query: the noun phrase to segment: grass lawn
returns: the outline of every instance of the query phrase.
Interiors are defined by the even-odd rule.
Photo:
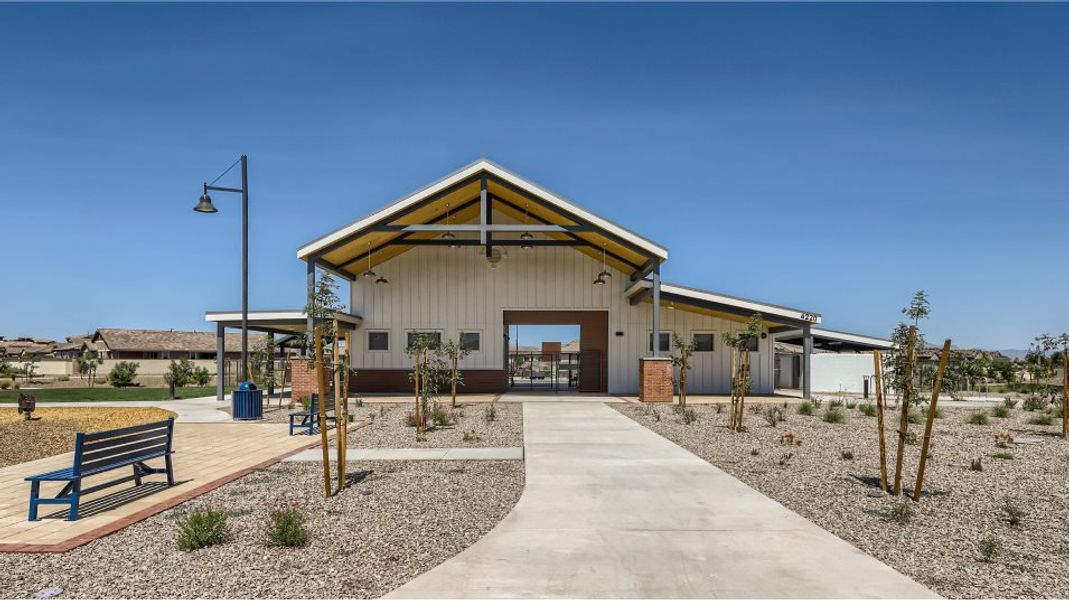
[[[120,388],[102,386],[91,389],[85,388],[27,389],[22,391],[28,394],[34,395],[38,403],[79,401],[92,402],[139,401],[153,401],[170,399],[169,388],[142,388],[138,387]],[[176,390],[176,397],[180,399],[215,395],[215,390],[213,386],[180,388]],[[19,395],[19,390],[0,390],[0,404],[7,403],[16,403]]]

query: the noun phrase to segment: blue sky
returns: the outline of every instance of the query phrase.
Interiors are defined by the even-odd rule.
[[[250,155],[253,309],[303,305],[303,264],[294,257],[296,247],[483,155],[671,248],[665,279],[823,313],[827,327],[886,335],[914,289],[926,289],[934,301],[928,336],[965,346],[1022,347],[1037,333],[1068,331],[1066,259],[1069,209],[1069,5],[487,5],[0,5],[0,210],[5,252],[0,334],[59,337],[104,326],[203,328],[203,310],[240,304],[239,204],[218,194],[219,214],[209,217],[192,212],[201,181],[214,177],[244,151]]]

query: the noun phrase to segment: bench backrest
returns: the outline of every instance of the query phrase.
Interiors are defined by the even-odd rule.
[[[168,454],[172,448],[174,417],[166,420],[123,428],[89,433],[77,433],[74,460],[74,475],[80,475],[107,470],[114,467]]]
[[[316,392],[311,395],[311,400],[308,412],[314,415],[319,415],[319,396]],[[326,406],[326,412],[331,412],[335,410],[335,406],[328,400],[328,404]]]

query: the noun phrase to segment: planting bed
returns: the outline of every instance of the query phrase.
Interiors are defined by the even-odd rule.
[[[367,422],[366,426],[349,432],[349,447],[360,448],[395,448],[418,447],[438,448],[451,447],[518,447],[523,445],[522,403],[459,403],[455,412],[456,424],[436,427],[428,420],[429,429],[423,441],[418,440],[415,428],[407,425],[406,416],[414,409],[414,402],[402,404],[369,403],[354,409],[352,413],[357,422]],[[487,421],[487,411],[493,409],[496,419]],[[441,406],[448,407],[448,401]]]
[[[25,421],[15,407],[0,407],[0,467],[26,462],[73,451],[76,433],[118,428],[166,419],[175,416],[173,412],[155,408],[67,407],[39,406],[33,413],[34,420]]]
[[[733,433],[727,429],[728,407],[718,413],[715,406],[693,406],[698,420],[690,425],[671,406],[613,405],[617,410],[684,447],[835,534],[947,597],[1069,597],[1069,443],[1060,437],[1060,420],[1051,426],[1028,424],[1038,413],[1014,409],[1008,418],[989,417],[989,425],[970,425],[970,416],[977,410],[957,408],[947,401],[941,420],[937,418],[921,504],[889,497],[880,490],[876,417],[866,417],[857,409],[839,409],[846,416],[840,424],[822,420],[828,401],[811,416],[798,415],[796,404],[783,410],[787,420],[771,427],[763,415],[747,410],[745,432]],[[906,447],[904,482],[907,492],[912,493],[924,424],[908,426],[919,438]],[[893,478],[898,413],[885,413],[889,469]],[[1022,443],[996,448],[996,434],[1010,432]],[[781,435],[792,433],[801,445],[781,444]],[[1009,523],[1013,509],[1024,510],[1018,525]],[[901,516],[901,502],[914,509],[912,517]],[[977,458],[983,470],[972,470]],[[833,564],[827,576],[834,577]]]
[[[449,462],[359,462],[348,465],[355,482],[335,498],[323,499],[321,466],[307,463],[283,463],[248,476],[128,528],[66,553],[50,555],[0,554],[0,589],[5,597],[30,597],[50,586],[64,589],[63,598],[110,597],[177,598],[228,597],[379,597],[452,556],[478,540],[509,512],[523,491],[523,463],[518,461]],[[227,510],[231,533],[224,543],[192,551],[178,550],[175,541],[177,520],[193,510],[207,508]],[[305,548],[268,547],[263,526],[272,508],[296,507],[305,513],[309,539]]]

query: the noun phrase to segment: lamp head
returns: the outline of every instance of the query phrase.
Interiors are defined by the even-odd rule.
[[[214,206],[207,190],[207,186],[206,185],[197,205],[193,208],[196,212],[207,213],[215,213],[219,211]]]

